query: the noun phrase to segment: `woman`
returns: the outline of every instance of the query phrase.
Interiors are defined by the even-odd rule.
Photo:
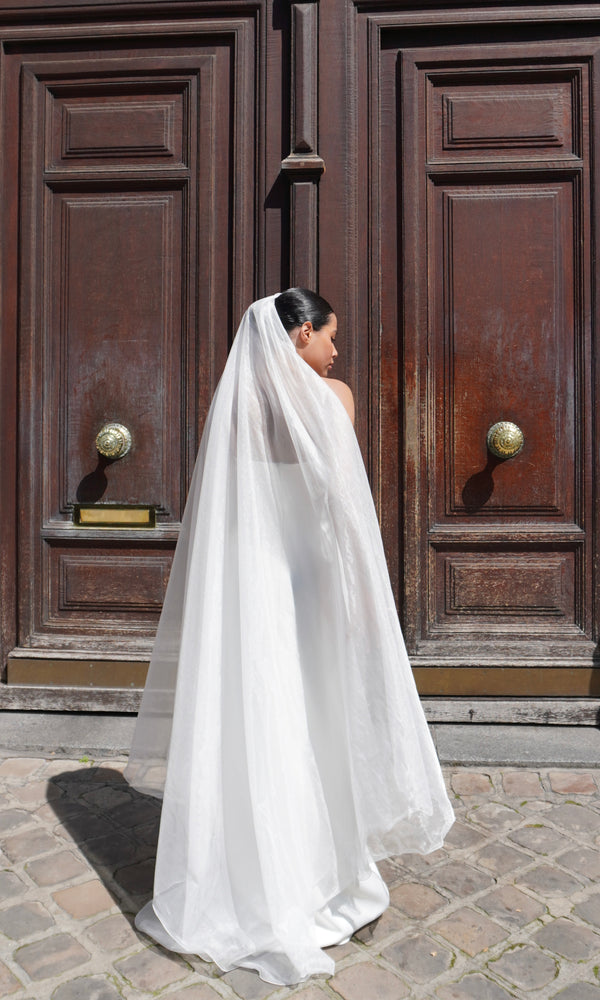
[[[136,925],[168,949],[207,957],[226,971],[237,966],[256,969],[265,981],[292,985],[312,974],[333,972],[335,962],[321,950],[343,940],[385,910],[390,898],[374,862],[395,852],[429,852],[439,847],[454,818],[407,660],[388,577],[376,515],[352,423],[352,393],[342,382],[327,378],[336,358],[336,316],[324,299],[304,289],[292,289],[253,303],[243,318],[210,411],[190,489],[127,772],[130,782],[144,792],[164,796],[153,899],[137,916]]]

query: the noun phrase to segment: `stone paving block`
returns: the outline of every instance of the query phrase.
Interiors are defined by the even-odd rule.
[[[221,995],[216,992],[209,984],[201,983],[180,989],[173,993],[163,994],[164,1000],[217,1000]],[[305,996],[305,993],[300,994],[303,1000],[325,1000],[325,996],[323,992],[315,989],[315,996]],[[309,992],[314,988],[310,987]]]
[[[595,954],[596,956],[600,955],[600,936],[592,930],[581,926],[568,919],[562,917],[546,925],[534,935],[533,940],[554,953],[573,961],[580,961],[591,958]]]
[[[467,814],[468,820],[495,832],[499,831],[504,832],[515,827],[521,820],[520,814],[510,807],[501,803],[492,801],[472,809]]]
[[[391,935],[403,930],[406,926],[406,918],[400,914],[393,907],[389,907],[381,916],[381,917],[359,929],[354,936],[357,940],[366,945],[376,944],[386,939]]]
[[[467,976],[458,983],[447,986],[440,987],[436,993],[440,1000],[512,1000],[514,994],[508,992],[486,976],[480,973],[474,973]]]
[[[17,758],[6,758],[0,765],[0,778],[19,779],[24,779],[31,775],[46,763],[43,758],[15,757]]]
[[[2,848],[7,857],[14,863],[20,862],[55,849],[57,845],[55,838],[44,829],[31,829],[7,838],[3,841]]]
[[[525,886],[545,897],[551,897],[557,895],[570,895],[582,887],[580,882],[559,869],[546,865],[542,865],[523,874],[516,879],[517,884]]]
[[[553,804],[552,802],[540,799],[530,799],[519,804],[519,811],[523,814],[533,813],[538,814],[549,810],[553,808]]]
[[[570,833],[584,833],[597,832],[600,822],[600,814],[583,805],[566,803],[549,810],[546,814],[546,818],[562,829]]]
[[[98,762],[96,766],[91,769],[90,776],[92,781],[102,782],[109,784],[118,784],[128,786],[123,774],[126,764],[126,760],[120,763],[116,761],[109,761],[107,762]]]
[[[411,918],[423,918],[429,916],[447,903],[447,899],[431,887],[418,883],[403,883],[393,889],[390,895],[392,905]]]
[[[93,862],[95,866],[111,868],[117,865],[121,866],[138,859],[140,852],[140,847],[135,841],[120,834],[112,834],[112,835],[89,839],[85,844],[85,853]]]
[[[154,857],[136,864],[123,867],[115,872],[115,879],[120,886],[130,893],[137,895],[145,894],[151,892],[153,888],[155,861]]]
[[[548,774],[552,791],[559,794],[586,795],[594,795],[598,793],[598,788],[595,783],[593,775],[589,772],[581,773],[570,771],[555,771]]]
[[[324,991],[314,986],[310,986],[294,994],[294,997],[298,997],[302,1000],[325,1000],[325,996],[331,1000],[331,994],[329,993],[326,995]],[[188,1000],[188,998],[184,996],[184,992],[179,995],[179,1000]],[[199,996],[198,1000],[203,1000],[203,998]],[[205,1000],[211,1000],[208,996]],[[172,998],[167,998],[167,1000],[172,1000]],[[212,999],[213,1000],[214,1000],[214,993]]]
[[[281,987],[266,983],[259,978],[258,974],[250,970],[240,969],[236,969],[222,976],[222,981],[228,984],[235,993],[243,1000],[263,1000]]]
[[[71,773],[81,771],[82,765],[79,761],[65,758],[54,760],[47,760],[42,770],[43,774],[49,777],[59,777],[63,775],[67,778],[71,778]]]
[[[410,991],[402,981],[390,972],[370,962],[364,962],[347,967],[332,978],[328,980],[328,985],[345,1000],[397,1000],[409,996]]]
[[[384,859],[384,860],[377,862],[377,867],[388,888],[390,888],[405,877],[404,873],[397,868],[392,859]]]
[[[595,893],[586,900],[579,903],[574,907],[574,913],[584,920],[595,925],[600,928],[600,893]]]
[[[33,861],[25,865],[25,869],[30,878],[40,887],[55,885],[77,877],[89,869],[86,865],[69,851],[61,851],[50,856]]]
[[[113,822],[123,827],[128,831],[132,830],[137,826],[155,819],[160,815],[161,807],[160,801],[149,797],[145,797],[137,793],[136,798],[129,802],[112,809],[110,813],[110,817]]]
[[[86,823],[96,820],[107,821],[104,817],[98,816],[96,811],[89,805],[82,801],[81,796],[86,789],[92,790],[95,786],[87,786],[78,785],[75,790],[54,778],[51,783],[64,790],[65,794],[54,802],[57,817],[62,821],[68,820],[73,828],[80,826],[84,828]],[[111,824],[110,828],[116,833],[115,829]]]
[[[514,848],[498,843],[492,843],[479,852],[474,861],[500,876],[516,870],[531,862],[530,856]]]
[[[34,810],[32,815],[46,824],[52,825],[54,827],[57,822],[58,807],[56,808],[56,799],[52,799],[52,803],[46,802]],[[60,819],[68,817],[69,813],[78,811],[79,807],[77,803],[71,802],[66,798],[60,799]]]
[[[3,811],[0,815],[0,835],[11,831],[19,827],[31,822],[31,814],[27,810],[16,808]]]
[[[573,909],[572,900],[568,898],[564,898],[552,897],[548,902],[549,918],[567,917],[571,918]],[[544,917],[543,919],[544,923],[548,918]]]
[[[351,954],[356,954],[357,950],[358,950],[356,945],[352,940],[343,944],[332,946],[327,949],[327,954],[335,960],[333,961],[340,962],[344,958]],[[366,926],[372,926],[378,923],[377,919],[372,924]],[[380,921],[383,918],[379,918]]]
[[[383,957],[392,965],[408,975],[419,983],[430,983],[449,968],[453,959],[452,953],[442,946],[427,934],[422,933],[405,938],[387,947],[382,953]]]
[[[456,896],[463,897],[486,888],[493,883],[493,879],[488,875],[461,861],[452,861],[435,871],[435,884],[447,889]]]
[[[570,985],[556,994],[554,994],[553,1000],[600,1000],[600,988],[585,982],[578,982]]]
[[[25,945],[15,951],[14,956],[16,961],[32,979],[37,981],[61,975],[88,962],[91,956],[84,947],[69,934],[65,933],[60,933],[33,943]]]
[[[114,967],[135,989],[155,991],[163,989],[168,985],[173,984],[185,977],[191,970],[189,965],[179,956],[170,957],[153,947],[149,947],[133,955],[115,962]]]
[[[131,795],[120,788],[113,788],[109,786],[103,786],[86,793],[81,797],[84,801],[102,810],[107,812],[125,803],[131,803]]]
[[[556,831],[542,824],[535,823],[526,825],[508,835],[510,840],[540,855],[547,856],[555,853],[569,846],[568,839]]]
[[[445,844],[457,849],[473,848],[485,841],[485,835],[474,829],[469,825],[456,821],[446,836]]]
[[[72,768],[66,769],[55,776],[60,782],[71,789],[71,793],[75,795],[84,790],[82,786],[89,785],[93,780],[94,774],[97,769],[92,761],[88,757],[87,761],[84,754],[84,758],[71,763],[78,765]]]
[[[520,927],[529,923],[547,912],[547,907],[538,901],[527,895],[515,887],[509,885],[497,888],[477,900],[477,905],[492,917],[498,918],[512,925]]]
[[[493,785],[489,774],[466,770],[453,773],[451,780],[451,789],[460,796],[469,796],[487,794],[493,792]]]
[[[4,901],[22,894],[27,891],[27,888],[18,876],[12,872],[8,871],[0,871],[0,901]]]
[[[51,801],[62,796],[62,791],[45,779],[12,789],[13,798],[17,800],[21,805],[35,805],[39,803]]]
[[[112,951],[123,952],[132,949],[141,941],[128,920],[123,914],[119,913],[106,917],[86,928],[86,933],[95,945],[104,951]]]
[[[497,959],[490,961],[489,968],[509,982],[527,991],[541,989],[555,979],[559,969],[558,963],[550,956],[529,945],[509,949]]]
[[[600,880],[600,851],[595,850],[583,847],[578,847],[559,856],[557,860],[560,864],[567,868],[585,876],[590,879],[595,880]]]
[[[211,984],[214,986],[216,982],[220,980],[223,975],[223,971],[214,963],[209,961],[205,961],[198,956],[188,953],[180,956],[191,968],[192,972],[203,978],[202,980],[192,977],[192,983],[208,980],[215,981]],[[182,989],[186,988],[186,984],[179,984],[177,988]],[[140,940],[144,937],[140,934]]]
[[[452,944],[458,947],[472,957],[486,951],[492,946],[505,939],[508,935],[507,930],[485,916],[467,907],[463,907],[433,925],[432,929],[436,931]]]
[[[52,897],[58,906],[77,919],[87,918],[109,909],[115,905],[115,899],[100,881],[96,879],[91,881],[83,883],[53,892]]]
[[[52,1000],[122,1000],[122,995],[113,983],[100,976],[90,976],[77,978],[58,987],[52,994]]]
[[[55,923],[52,917],[41,903],[36,901],[29,901],[14,905],[0,911],[0,931],[6,936],[14,940],[30,936],[43,931]]]
[[[406,854],[395,857],[395,861],[403,868],[416,874],[431,869],[435,867],[448,858],[448,853],[442,848],[427,855],[411,854]]]
[[[83,844],[93,840],[115,835],[115,829],[106,819],[98,817],[85,808],[79,808],[60,816],[62,822],[54,828],[54,833],[65,840],[79,844]],[[57,802],[62,805],[62,799]]]
[[[210,985],[202,983],[202,984],[186,987],[173,993],[163,994],[164,1000],[216,1000],[220,995],[213,990]],[[315,988],[310,987],[308,991],[298,994],[305,1000],[324,1000],[325,996],[322,991],[314,990],[315,995],[313,999],[309,992]]]
[[[513,771],[504,772],[502,776],[502,783],[505,794],[509,796],[513,796],[525,799],[532,797],[540,797],[545,794],[541,782],[539,773],[534,771],[517,770]]]
[[[135,829],[135,836],[137,841],[151,846],[152,850],[155,852],[158,840],[160,822],[159,817],[155,820],[138,825]]]
[[[9,996],[22,988],[21,983],[13,974],[1,961],[0,963],[0,997]]]

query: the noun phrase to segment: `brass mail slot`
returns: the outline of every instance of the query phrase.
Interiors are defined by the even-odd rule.
[[[77,526],[94,527],[154,528],[156,523],[154,506],[135,505],[98,504],[87,506],[76,504],[73,510],[73,521]]]

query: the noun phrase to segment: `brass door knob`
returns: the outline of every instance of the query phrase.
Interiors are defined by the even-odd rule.
[[[132,437],[128,428],[121,424],[116,422],[112,422],[104,425],[98,433],[95,440],[97,451],[106,458],[113,460],[119,459],[123,457],[129,452],[132,442]]]
[[[517,455],[522,449],[524,445],[524,435],[521,429],[515,423],[508,421],[500,421],[490,427],[487,434],[487,447],[491,453],[500,459],[508,459]]]

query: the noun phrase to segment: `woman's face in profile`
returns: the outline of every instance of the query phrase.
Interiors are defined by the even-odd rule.
[[[305,323],[299,328],[296,338],[296,350],[315,372],[323,377],[328,375],[338,354],[335,344],[335,340],[337,332],[337,319],[335,314],[331,314],[326,324],[322,326],[319,330],[315,330],[310,322]]]

